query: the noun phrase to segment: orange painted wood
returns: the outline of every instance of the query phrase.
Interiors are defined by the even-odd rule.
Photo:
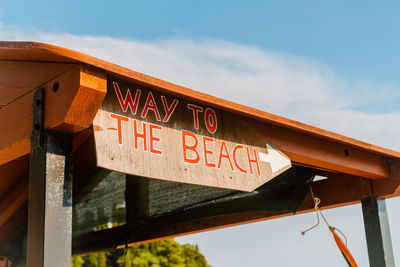
[[[8,104],[32,90],[69,70],[74,64],[47,63],[31,62],[7,61],[0,61],[0,105],[4,106]]]
[[[91,124],[96,114],[102,103],[107,91],[106,78],[105,72],[85,65],[81,65],[79,81],[80,81],[79,88],[73,99],[72,103],[69,107],[64,120],[64,124],[71,125],[80,130],[88,128]]]
[[[28,186],[29,164],[29,156],[27,155],[0,166],[0,176],[1,180],[0,187],[0,241],[2,238],[2,229],[7,228],[8,222],[12,217],[28,199]]]
[[[30,147],[30,138],[32,130],[32,100],[33,98],[31,92],[30,94],[0,109],[0,131],[1,135],[0,144],[0,165],[1,165],[29,153]]]
[[[158,79],[96,58],[79,52],[47,44],[32,42],[0,42],[0,59],[35,61],[47,61],[71,63],[72,62],[83,62],[129,79],[132,79],[162,91],[190,99],[195,99],[200,102],[207,103],[208,105],[239,114],[265,122],[291,129],[304,133],[308,135],[315,136],[338,143],[361,149],[366,150],[372,153],[394,158],[400,158],[400,153],[392,150],[383,148],[338,134],[315,127],[292,120],[228,101],[205,94]]]
[[[379,154],[371,153],[362,149],[351,146],[340,144],[321,138],[300,133],[292,129],[271,125],[253,122],[253,125],[263,137],[265,141],[289,156],[294,164],[307,165],[322,169],[354,175],[366,178],[376,179],[389,178],[389,163],[387,158]]]
[[[29,175],[29,154],[7,163],[0,166],[0,200],[9,192],[14,188],[20,179]]]
[[[23,205],[28,199],[28,177],[23,177],[10,192],[9,192],[1,199],[0,204],[0,227]]]
[[[372,193],[373,197],[374,196],[385,198],[400,196],[400,161],[391,161],[390,164],[390,178],[381,181],[377,180],[375,181],[371,181]]]
[[[319,206],[322,208],[333,208],[359,203],[363,199],[371,195],[372,194],[370,184],[370,180],[364,179],[350,175],[338,174],[332,174],[326,179],[315,182],[311,184],[315,197],[321,198],[321,203]],[[314,203],[310,194],[307,195],[299,209],[300,213],[308,212],[314,210]]]
[[[45,92],[45,102],[44,123],[46,128],[51,128],[64,131],[77,132],[89,127],[102,102],[106,92],[106,80],[105,73],[90,67],[78,65],[73,66],[70,70],[44,84]],[[26,154],[30,152],[30,140],[32,129],[32,105],[34,90],[0,109],[0,131],[2,134],[0,141],[0,165]],[[55,83],[58,83],[58,90],[53,90]]]
[[[15,231],[16,231],[21,228],[25,224],[27,220],[28,208],[28,202],[25,202],[12,216],[12,217],[0,227],[0,247],[1,247],[14,235]]]

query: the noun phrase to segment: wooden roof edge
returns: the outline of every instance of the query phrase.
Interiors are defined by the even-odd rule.
[[[21,42],[17,41],[0,41],[0,60],[2,59],[1,50],[12,50],[17,51],[28,50],[33,53],[36,51],[53,56],[50,60],[58,62],[72,62],[88,64],[115,74],[123,76],[160,89],[167,92],[184,97],[197,100],[228,111],[259,120],[280,126],[288,128],[325,139],[354,147],[387,157],[400,159],[400,152],[378,146],[336,133],[293,120],[249,107],[203,93],[156,78],[129,69],[86,54],[69,49],[53,45],[37,42],[25,41]],[[35,61],[26,56],[26,58],[19,58],[15,60]],[[49,62],[45,58],[41,61]]]

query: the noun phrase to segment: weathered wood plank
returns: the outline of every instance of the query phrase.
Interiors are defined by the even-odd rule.
[[[73,147],[72,134],[68,133],[58,133],[44,129],[44,89],[40,89],[34,93],[33,110],[33,124],[31,144],[29,181],[29,204],[28,223],[27,246],[27,266],[32,267],[71,266],[72,218],[72,151]]]
[[[255,128],[250,127],[244,118],[227,112],[201,105],[197,102],[187,100],[158,92],[147,87],[141,86],[137,83],[127,83],[115,77],[108,76],[108,92],[102,105],[93,122],[98,166],[109,169],[133,175],[178,182],[247,191],[251,191],[285,171],[291,167],[290,159],[264,141]]]

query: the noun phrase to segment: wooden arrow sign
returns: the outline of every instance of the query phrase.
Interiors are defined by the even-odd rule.
[[[95,132],[96,153],[98,166],[117,171],[140,176],[178,182],[225,188],[246,191],[252,191],[269,180],[291,167],[290,159],[281,152],[266,144],[256,130],[252,128],[245,118],[191,101],[165,94],[136,84],[123,81],[116,78],[109,78],[107,95],[93,123]]]

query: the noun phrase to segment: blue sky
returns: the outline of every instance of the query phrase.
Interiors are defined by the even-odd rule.
[[[400,108],[400,52],[400,2],[392,1],[233,1],[56,1],[0,1],[0,40],[28,40],[45,42],[75,49],[156,77],[237,102],[400,151]],[[314,266],[346,266],[327,230],[323,227],[302,237],[300,232],[314,223],[315,219],[312,213],[179,238],[178,241],[198,243],[213,267],[260,266]],[[360,205],[325,211],[331,224],[344,231],[349,239],[349,246],[360,266],[368,266]],[[400,224],[399,199],[388,201],[394,249],[400,252],[400,232],[393,226]],[[397,252],[395,261],[400,262],[400,256]]]
[[[383,3],[376,1],[255,1],[181,1],[177,0],[165,1],[56,1],[9,1],[1,0],[1,19],[4,24],[16,25],[54,32],[67,32],[73,34],[103,35],[112,37],[145,40],[151,40],[176,36],[188,38],[214,38],[256,46],[265,49],[307,57],[321,61],[333,68],[341,75],[349,79],[372,79],[379,82],[396,83],[400,81],[399,69],[400,55],[397,51],[400,46],[400,27],[399,23],[400,1],[387,1]]]
[[[319,61],[327,65],[348,82],[361,81],[372,81],[387,85],[400,85],[399,64],[400,28],[398,15],[400,11],[400,3],[396,1],[387,1],[383,4],[376,1],[249,1],[216,1],[123,1],[113,2],[101,0],[97,1],[8,1],[2,0],[0,20],[7,25],[16,25],[20,27],[37,29],[55,33],[64,32],[80,35],[101,35],[117,38],[149,41],[172,38],[207,39],[211,38],[254,46],[278,53],[286,53]],[[378,101],[374,105],[352,107],[352,108],[373,113],[395,110],[400,99],[397,95],[384,103]]]

